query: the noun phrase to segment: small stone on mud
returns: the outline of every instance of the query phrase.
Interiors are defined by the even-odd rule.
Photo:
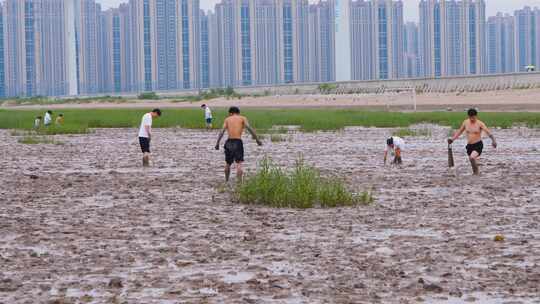
[[[497,242],[503,242],[505,241],[505,237],[502,235],[497,235],[494,237],[494,241]]]
[[[431,283],[433,284],[428,284],[424,285],[424,290],[429,291],[427,292],[432,292],[439,293],[443,292],[443,288],[438,285]]]
[[[34,180],[39,178],[39,176],[35,175],[29,175],[30,180],[31,179],[35,179]]]
[[[472,296],[469,297],[464,300],[467,302],[476,302],[477,300],[478,299]]]
[[[119,278],[112,278],[109,283],[108,286],[111,288],[122,288],[123,286],[122,280]]]

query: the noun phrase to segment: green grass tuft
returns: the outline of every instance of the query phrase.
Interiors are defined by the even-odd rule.
[[[262,205],[279,208],[297,208],[302,209],[318,207],[325,208],[347,206],[355,206],[361,204],[367,204],[373,201],[372,197],[367,198],[361,195],[358,195],[348,190],[344,182],[340,179],[323,177],[318,170],[313,167],[306,165],[301,159],[297,161],[295,167],[289,171],[280,168],[275,165],[266,157],[260,164],[256,173],[245,177],[244,181],[236,188],[235,196],[240,203],[247,204]]]
[[[247,109],[242,109],[242,113],[248,117],[251,125],[258,130],[268,130],[269,134],[282,132],[272,130],[276,126],[299,126],[301,131],[311,132],[316,131],[333,131],[340,130],[348,126],[395,128],[410,128],[415,125],[426,123],[447,126],[457,129],[466,118],[466,113],[448,112],[426,112],[410,113],[388,112],[372,112],[354,109]],[[142,115],[152,109],[69,109],[55,110],[53,116],[59,113],[63,113],[65,117],[65,124],[48,132],[55,132],[59,134],[80,133],[88,133],[87,128],[138,128]],[[163,116],[154,121],[154,127],[179,127],[193,129],[205,129],[204,114],[199,108],[191,109],[163,109]],[[479,118],[491,128],[497,127],[510,128],[516,124],[521,124],[530,127],[540,126],[540,113],[531,112],[493,113],[486,112],[480,114]],[[0,110],[0,129],[32,129],[35,117],[39,115],[43,116],[43,110]],[[214,108],[215,125],[220,127],[227,116],[227,108]]]
[[[143,92],[138,95],[138,99],[141,100],[159,100],[160,98],[160,97],[157,93],[153,92]]]
[[[278,134],[271,134],[270,138],[271,142],[276,143],[284,142],[288,140],[287,139],[284,135]]]

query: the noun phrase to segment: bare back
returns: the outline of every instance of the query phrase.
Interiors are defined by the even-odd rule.
[[[473,122],[469,119],[468,119],[463,122],[463,123],[462,127],[466,133],[467,137],[467,140],[468,144],[473,144],[477,143],[482,140],[482,132],[487,129],[485,125],[482,121],[478,120],[477,120]]]
[[[232,115],[225,119],[224,124],[224,129],[226,129],[228,134],[228,138],[231,139],[241,139],[244,130],[247,124],[247,120],[244,116],[238,115]]]

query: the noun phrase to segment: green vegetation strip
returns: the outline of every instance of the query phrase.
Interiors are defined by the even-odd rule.
[[[291,170],[282,169],[273,164],[267,157],[259,165],[256,173],[245,177],[244,181],[237,187],[234,194],[236,198],[239,202],[244,204],[263,205],[278,208],[297,208],[302,209],[318,207],[325,208],[347,206],[353,206],[372,203],[374,200],[370,192],[355,193],[349,190],[343,181],[338,178],[323,177],[316,168],[306,165],[301,159],[297,161],[295,167]]]
[[[271,130],[273,126],[281,126],[296,125],[300,126],[302,131],[333,130],[338,130],[348,126],[406,128],[412,125],[422,123],[430,123],[457,128],[466,117],[465,113],[449,112],[426,112],[410,113],[388,112],[376,112],[348,109],[254,109],[243,109],[243,114],[247,115],[252,125],[259,130]],[[89,128],[131,128],[139,126],[142,115],[151,109],[71,109],[67,110],[55,110],[53,116],[63,113],[65,117],[65,122],[63,126],[46,129],[39,131],[47,135],[87,133]],[[163,116],[155,121],[155,127],[180,127],[194,129],[201,129],[205,127],[204,114],[200,109],[164,109]],[[540,113],[513,113],[481,113],[479,117],[490,127],[509,128],[516,125],[522,125],[530,127],[540,127]],[[43,116],[44,110],[0,110],[0,129],[31,129],[36,116]],[[219,128],[227,116],[226,109],[214,109],[215,127]]]

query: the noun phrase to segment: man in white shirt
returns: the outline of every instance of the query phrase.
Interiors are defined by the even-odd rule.
[[[161,113],[160,109],[155,109],[151,112],[147,113],[143,115],[140,127],[138,137],[139,135],[139,141],[143,155],[143,166],[145,167],[149,166],[150,147],[151,135],[151,130],[153,118],[160,117]]]
[[[401,153],[405,146],[404,140],[402,138],[395,136],[388,138],[387,141],[384,153],[384,163],[386,166],[388,151],[391,150],[395,156],[393,161],[392,164],[398,164],[398,165],[402,164],[402,162]]]
[[[204,104],[200,107],[203,108],[205,111],[205,118],[206,126],[207,130],[208,130],[212,129],[212,125],[213,119],[212,112],[208,105]]]
[[[45,114],[44,119],[44,126],[46,126],[46,127],[51,125],[52,123],[52,113],[51,111],[47,111]]]

